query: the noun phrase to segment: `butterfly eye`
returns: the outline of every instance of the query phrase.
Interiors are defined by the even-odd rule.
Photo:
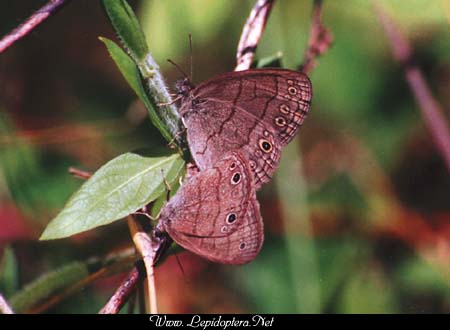
[[[231,213],[227,216],[226,220],[228,224],[232,224],[237,218],[236,214],[235,213]]]
[[[232,180],[231,178],[232,184],[238,184],[240,182],[241,178],[241,177],[240,173],[235,173],[232,178]]]
[[[230,170],[234,170],[236,167],[236,163],[234,162],[232,162],[229,168]]]
[[[268,140],[264,139],[260,139],[259,141],[259,145],[262,150],[267,153],[271,152],[272,150],[272,145]]]
[[[239,247],[240,250],[244,250],[246,246],[245,242],[242,242]]]

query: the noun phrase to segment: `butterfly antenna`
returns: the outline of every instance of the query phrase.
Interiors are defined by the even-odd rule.
[[[189,38],[190,52],[190,79],[192,82],[193,78],[193,55],[192,38],[192,34],[189,34]]]
[[[170,59],[167,59],[168,62],[175,66],[180,73],[186,78],[188,78],[187,74],[181,69],[181,67]]]

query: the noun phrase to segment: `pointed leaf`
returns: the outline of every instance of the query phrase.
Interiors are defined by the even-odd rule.
[[[131,8],[125,0],[103,0],[103,5],[108,16],[116,32],[124,45],[130,54],[135,60],[137,62],[143,61],[148,51],[148,46],[144,34],[134,13]]]
[[[106,46],[112,58],[118,67],[125,79],[147,108],[151,120],[154,126],[160,131],[164,138],[168,141],[172,141],[172,136],[166,126],[162,122],[160,118],[155,111],[152,103],[148,97],[143,85],[140,73],[136,65],[130,57],[114,42],[106,38],[101,37],[100,39]]]
[[[61,238],[70,236],[99,226],[108,224],[126,216],[159,197],[166,189],[164,179],[171,183],[178,178],[183,168],[184,163],[179,154],[166,157],[150,158],[131,153],[126,153],[112,160],[99,169],[71,198],[62,211],[50,223],[45,230],[40,239],[44,240]]]

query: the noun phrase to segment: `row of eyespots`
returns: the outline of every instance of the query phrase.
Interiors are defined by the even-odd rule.
[[[241,180],[241,176],[240,172],[235,172],[231,178],[231,184],[233,185],[237,185]],[[229,226],[230,225],[236,221],[237,217],[236,213],[229,213],[226,218],[226,222]],[[237,166],[236,162],[233,161],[230,165],[229,168],[230,171],[233,171]],[[226,233],[228,231],[228,227],[226,226],[222,226],[221,231],[222,233]]]

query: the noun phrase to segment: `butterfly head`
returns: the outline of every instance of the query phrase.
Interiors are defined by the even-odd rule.
[[[189,97],[191,92],[194,88],[194,86],[189,79],[187,77],[180,80],[179,80],[175,83],[175,87],[178,95],[180,95],[184,98],[185,97]]]

